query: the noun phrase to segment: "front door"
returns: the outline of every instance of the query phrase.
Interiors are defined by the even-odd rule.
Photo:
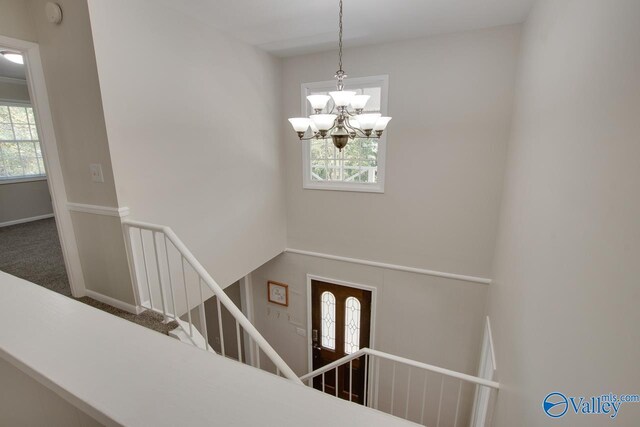
[[[371,291],[343,286],[316,280],[312,280],[312,336],[313,370],[318,369],[349,354],[353,353],[364,347],[369,347],[371,310]],[[314,381],[314,388],[339,397],[363,404],[365,371],[364,358],[352,360],[352,373],[349,372],[349,363],[325,373],[323,382],[323,376],[318,376]]]

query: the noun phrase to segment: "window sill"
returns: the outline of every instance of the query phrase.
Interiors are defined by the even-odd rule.
[[[25,183],[37,181],[46,181],[48,176],[44,175],[42,176],[20,177],[12,178],[0,179],[0,185],[7,184],[12,184]]]
[[[303,185],[303,189],[316,190],[339,191],[373,193],[384,193],[384,185],[380,183],[376,184],[359,184],[335,182],[327,183],[329,182],[305,182]]]

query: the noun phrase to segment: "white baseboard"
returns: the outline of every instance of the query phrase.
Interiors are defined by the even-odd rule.
[[[54,217],[53,213],[49,214],[48,214],[25,218],[9,221],[0,223],[0,227],[5,227],[20,224],[39,220],[46,219]]]
[[[116,299],[102,294],[88,289],[86,291],[86,296],[87,296],[93,299],[112,306],[136,315],[141,314],[146,309]]]

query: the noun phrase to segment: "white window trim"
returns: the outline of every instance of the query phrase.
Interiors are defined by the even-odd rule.
[[[315,181],[311,180],[310,165],[310,141],[302,141],[303,185],[303,189],[361,192],[384,193],[387,133],[386,131],[378,142],[378,152],[377,165],[378,183],[364,183]],[[381,86],[381,112],[383,116],[388,116],[388,75],[380,75],[371,77],[349,78],[344,81],[346,91],[351,87],[376,86]],[[306,97],[312,90],[320,90],[335,86],[335,81],[322,81],[324,82],[304,83],[301,86],[301,109],[303,117],[307,117],[310,113],[308,103]]]
[[[47,180],[46,170],[44,174],[32,175],[25,175],[21,176],[0,178],[0,185],[7,184],[25,183],[29,182]],[[11,106],[27,108],[31,108],[35,115],[36,110],[30,101],[16,100],[12,100],[0,98],[0,105],[5,106]],[[37,141],[40,145],[42,153],[42,143],[40,135]],[[31,142],[27,140],[21,141],[15,140],[17,141],[1,141],[4,142]],[[43,161],[44,159],[44,153],[43,155]],[[35,140],[30,141],[34,142]]]

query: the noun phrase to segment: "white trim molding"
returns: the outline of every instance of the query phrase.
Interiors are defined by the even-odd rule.
[[[142,307],[127,303],[122,301],[88,289],[86,289],[86,296],[87,296],[95,300],[111,306],[125,311],[134,314],[138,315],[145,311],[146,309]]]
[[[70,211],[86,213],[94,214],[98,215],[118,217],[122,218],[129,215],[129,207],[121,207],[117,208],[98,205],[93,205],[77,203],[68,202],[67,206]]]
[[[451,273],[437,271],[393,264],[346,257],[335,255],[302,250],[290,248],[286,248],[284,252],[338,261],[346,262],[374,267],[425,275],[475,283],[489,285],[492,281],[491,279]]]
[[[0,228],[19,224],[45,219],[51,218],[55,217],[53,213],[49,214],[48,214],[31,217],[8,221],[0,223]]]

